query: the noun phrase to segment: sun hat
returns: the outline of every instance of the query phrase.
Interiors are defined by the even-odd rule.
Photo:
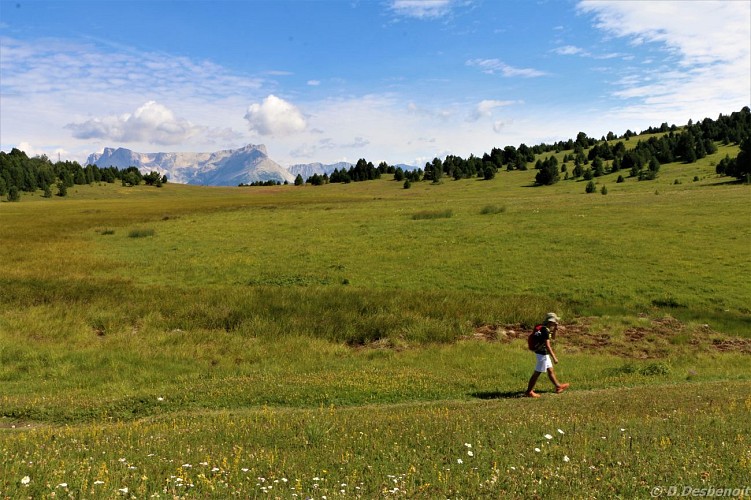
[[[549,312],[551,313],[547,313],[545,321],[546,323],[548,322],[558,324],[560,320],[558,316],[553,312]]]

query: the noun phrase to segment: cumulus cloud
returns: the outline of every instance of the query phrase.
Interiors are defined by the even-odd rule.
[[[72,131],[73,136],[80,139],[106,139],[119,142],[144,142],[167,145],[178,144],[200,132],[204,129],[184,119],[177,118],[172,111],[165,106],[153,101],[148,101],[134,112],[121,115],[90,119],[82,123],[72,123],[65,126]]]
[[[260,103],[254,103],[249,106],[245,115],[245,118],[249,124],[250,130],[264,136],[284,136],[304,131],[307,127],[306,121],[303,115],[297,107],[290,103],[272,94],[268,96]]]
[[[529,78],[545,76],[547,74],[542,71],[530,68],[515,68],[497,59],[473,59],[466,62],[467,66],[479,68],[482,72],[489,74],[500,74],[505,77],[520,77]]]

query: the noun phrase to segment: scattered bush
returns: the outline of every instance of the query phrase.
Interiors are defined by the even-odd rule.
[[[413,214],[412,219],[415,220],[438,219],[445,218],[450,218],[453,216],[453,212],[450,208],[445,210],[433,211],[421,211]]]
[[[640,375],[649,376],[668,375],[671,371],[669,366],[663,363],[652,363],[647,365],[639,370]]]
[[[606,195],[608,194],[608,190],[606,186],[604,185],[603,185],[600,192],[601,192],[602,195]]]
[[[128,237],[133,238],[137,238],[150,237],[154,236],[156,230],[152,229],[134,229],[129,232]]]
[[[655,299],[651,301],[652,305],[656,307],[671,308],[686,308],[687,306],[679,302],[674,298],[669,296],[661,299]]]
[[[481,209],[480,214],[485,215],[503,213],[507,210],[505,206],[487,205]]]
[[[16,202],[20,201],[20,191],[17,186],[11,186],[8,190],[7,196],[7,200],[10,202]]]
[[[587,184],[585,190],[586,193],[592,193],[596,192],[596,184],[593,182],[595,181],[590,180]]]

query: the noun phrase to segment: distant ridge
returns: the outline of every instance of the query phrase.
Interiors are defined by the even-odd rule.
[[[344,171],[348,171],[356,165],[348,162],[341,162],[330,164],[323,164],[319,162],[315,162],[313,163],[291,165],[288,169],[291,174],[295,177],[299,174],[305,180],[311,177],[315,174],[322,175],[326,174],[329,175],[335,170]],[[400,168],[405,171],[417,170],[420,167],[404,164],[396,164],[394,168]]]
[[[219,186],[234,186],[266,181],[293,182],[295,177],[286,169],[269,158],[265,146],[250,144],[242,148],[206,153],[141,153],[123,148],[105,148],[103,152],[92,154],[88,157],[87,164],[96,165],[101,168],[112,166],[122,169],[132,166],[136,167],[143,173],[155,171],[162,175],[166,175],[170,182],[189,184]]]
[[[289,167],[288,170],[295,178],[299,174],[305,180],[311,177],[315,174],[321,175],[326,174],[330,174],[335,170],[348,170],[355,165],[347,162],[340,162],[332,164],[323,164],[319,162],[313,162],[315,163],[301,164],[296,164]]]

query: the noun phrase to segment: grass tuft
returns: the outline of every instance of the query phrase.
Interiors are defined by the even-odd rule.
[[[417,212],[411,216],[413,220],[424,220],[441,219],[450,218],[453,216],[453,212],[450,208],[445,210],[425,210]]]
[[[128,238],[136,238],[153,237],[155,234],[155,230],[150,228],[148,229],[137,229],[131,230],[128,234]]]
[[[504,213],[506,212],[506,207],[504,206],[490,205],[486,205],[481,209],[480,213],[483,215],[488,215]]]

